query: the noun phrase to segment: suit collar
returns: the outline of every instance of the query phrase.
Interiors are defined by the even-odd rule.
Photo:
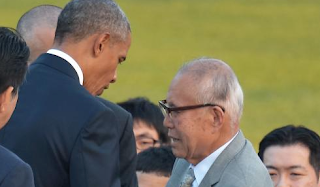
[[[176,184],[180,185],[178,187],[181,185],[181,182],[187,171],[190,165],[191,164],[184,159],[179,158],[177,159],[176,160],[175,165],[177,165],[180,167],[174,167],[175,169],[174,173],[176,177],[171,177],[170,179],[171,184]]]
[[[240,130],[238,134],[234,139],[218,157],[209,170],[200,184],[199,187],[208,186],[212,186],[217,183],[220,179],[222,174],[230,161],[239,153],[245,144],[245,138],[242,132]]]
[[[45,53],[40,56],[39,56],[35,62],[30,65],[30,70],[38,65],[44,65],[50,67],[59,71],[71,77],[77,81],[79,82],[79,78],[77,73],[71,64],[69,63],[65,60],[60,57],[51,54]]]
[[[83,73],[80,66],[79,65],[71,56],[64,52],[60,50],[56,49],[51,49],[46,53],[51,54],[57,56],[65,60],[69,63],[70,63],[77,73],[78,75],[80,84],[83,85]]]
[[[209,170],[211,166],[215,161],[218,157],[223,151],[234,139],[238,134],[240,132],[237,132],[230,140],[220,147],[213,152],[205,158],[199,162],[195,167],[194,165],[194,171],[196,178],[197,183],[200,184],[203,179],[204,178],[206,174]]]

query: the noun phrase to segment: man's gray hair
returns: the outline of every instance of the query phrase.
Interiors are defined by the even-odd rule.
[[[57,19],[62,9],[59,7],[52,5],[41,5],[36,7],[35,7],[30,10],[23,15],[19,20],[17,26],[17,30],[25,40],[30,41],[34,40],[35,29],[44,28],[51,28],[55,30],[57,25]]]
[[[117,4],[111,0],[73,0],[68,3],[62,11],[59,17],[55,37],[55,42],[62,43],[66,39],[70,39],[74,42],[78,42],[94,34],[99,33],[104,33],[108,32],[112,39],[116,39],[116,41],[126,41],[128,35],[131,31],[129,22],[125,14]]]
[[[243,92],[237,78],[235,74],[229,65],[220,60],[207,58],[200,58],[192,61],[184,65],[178,72],[177,76],[182,75],[186,73],[192,77],[194,81],[196,101],[200,104],[212,103],[217,104],[225,108],[227,114],[229,113],[233,126],[239,123],[242,113],[243,109]]]

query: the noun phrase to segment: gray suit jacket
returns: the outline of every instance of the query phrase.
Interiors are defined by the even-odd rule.
[[[210,168],[200,184],[199,187],[273,187],[271,179],[266,168],[257,155],[252,145],[249,141],[245,139],[243,133],[240,131],[238,135],[234,139],[219,156]],[[182,159],[177,159],[174,166],[171,177],[166,187],[179,187],[182,180],[190,164],[186,160]]]

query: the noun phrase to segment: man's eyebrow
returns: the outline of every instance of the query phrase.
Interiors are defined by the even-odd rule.
[[[271,165],[266,165],[267,170],[268,169],[272,169],[277,170],[279,169]]]
[[[293,165],[295,166],[290,166],[289,169],[304,169],[306,168],[300,165]]]
[[[137,138],[149,138],[154,139],[149,135],[151,134],[145,133],[138,135]]]
[[[176,107],[176,105],[172,102],[168,102],[166,103],[168,107]]]
[[[305,169],[303,166],[299,165],[295,165],[287,167],[284,169]],[[268,169],[271,169],[278,170],[278,168],[274,166],[270,165],[266,165],[267,170]]]

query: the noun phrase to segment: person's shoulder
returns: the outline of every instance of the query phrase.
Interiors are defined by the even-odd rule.
[[[241,151],[236,155],[236,159],[241,162],[238,163],[244,164],[249,162],[252,164],[249,164],[253,166],[255,165],[261,167],[263,166],[264,169],[264,166],[262,162],[255,151],[253,146],[250,141],[246,139],[245,142],[245,144]]]
[[[4,147],[2,146],[0,146],[0,160],[1,168],[6,167],[11,167],[16,164],[19,163],[24,163],[24,161],[23,161],[15,154]]]
[[[2,146],[0,146],[0,168],[1,166],[0,175],[0,181],[9,173],[13,170],[20,169],[18,170],[23,169],[30,170],[31,173],[31,169],[29,165],[22,160],[16,155],[7,149]]]
[[[109,108],[117,114],[124,116],[128,116],[131,114],[128,112],[120,106],[107,100],[100,97],[96,97],[98,101],[99,101],[105,106]]]
[[[269,178],[270,178],[267,170],[259,158],[249,140],[245,140],[245,144],[241,151],[236,155],[235,156],[228,165],[225,171],[225,177],[226,177],[224,181],[228,181],[228,174],[230,174],[233,179],[236,175],[239,183],[243,183],[247,185],[248,186],[257,185],[262,181],[266,181],[270,182]]]

